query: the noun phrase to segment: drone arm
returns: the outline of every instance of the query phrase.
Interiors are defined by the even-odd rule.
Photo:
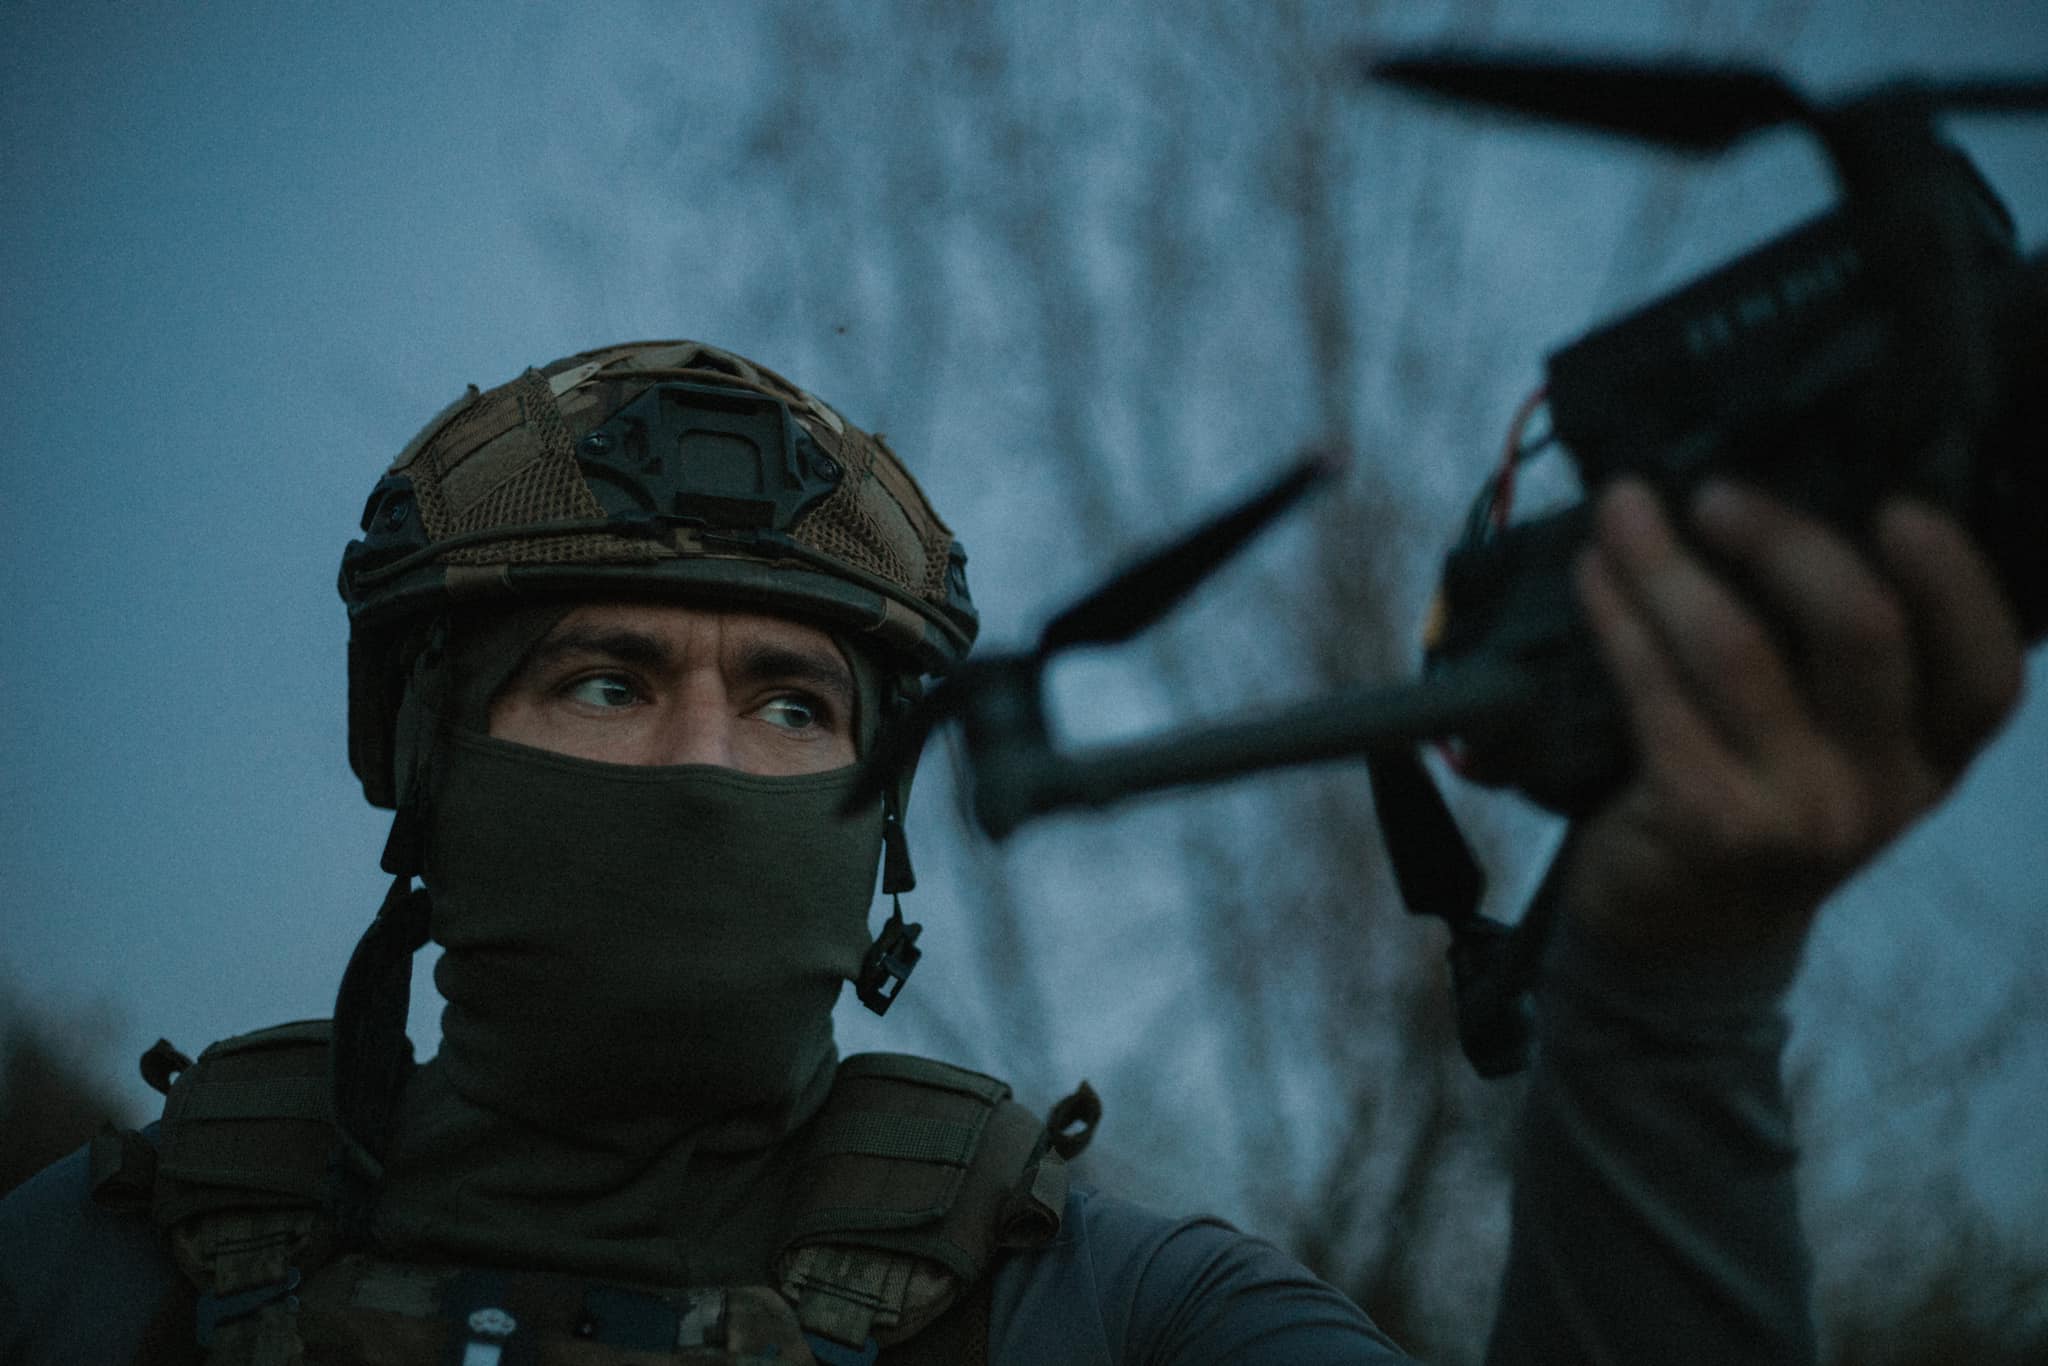
[[[1270,769],[1405,748],[1428,738],[1496,730],[1525,712],[1535,691],[1522,671],[1503,665],[1448,672],[1423,684],[1354,689],[1300,703],[1265,716],[1215,724],[1178,733],[1061,755],[1039,734],[1019,734],[1000,724],[969,728],[977,818],[992,838],[1003,838],[1029,818],[1076,806],[1101,807],[1145,792],[1224,779]]]
[[[1065,755],[1051,746],[1035,670],[1020,669],[979,689],[966,717],[976,820],[998,840],[1035,816],[1075,806],[1101,807],[1140,793],[1332,759],[1366,755],[1404,902],[1412,913],[1443,917],[1449,929],[1461,1044],[1482,1077],[1500,1077],[1526,1066],[1529,1030],[1526,994],[1550,926],[1542,898],[1514,931],[1476,913],[1484,880],[1414,750],[1419,741],[1448,735],[1487,736],[1519,723],[1540,693],[1524,670],[1506,662],[1470,663],[1420,684],[1352,690],[1293,705],[1274,714]]]

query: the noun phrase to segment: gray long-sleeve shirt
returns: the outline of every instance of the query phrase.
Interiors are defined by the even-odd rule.
[[[1489,1356],[1491,1362],[1799,1362],[1813,1358],[1806,1255],[1796,1225],[1789,1126],[1777,1068],[1785,1030],[1777,1008],[1790,963],[1645,968],[1565,933],[1539,999],[1539,1057],[1517,1148],[1512,1245]],[[990,1360],[997,1366],[1136,1366],[1147,1363],[1316,1366],[1404,1359],[1356,1306],[1272,1245],[1211,1219],[1173,1220],[1106,1195],[1076,1191],[1054,1244],[1007,1260],[994,1283]],[[81,1150],[0,1202],[0,1361],[22,1365],[132,1361],[152,1317],[174,1288],[177,1276],[145,1218],[113,1215],[90,1204],[87,1159]]]

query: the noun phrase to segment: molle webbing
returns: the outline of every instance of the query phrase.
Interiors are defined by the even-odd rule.
[[[485,1268],[434,1267],[381,1261],[358,1253],[336,1258],[307,1284],[299,1317],[307,1360],[317,1363],[496,1363],[500,1366],[725,1366],[747,1361],[799,1366],[814,1360],[788,1304],[769,1286],[671,1290],[594,1283],[587,1277]]]
[[[1043,1122],[1009,1098],[1009,1087],[991,1078],[946,1064],[899,1055],[869,1054],[845,1059],[808,1142],[797,1209],[776,1270],[805,1330],[853,1348],[898,1342],[922,1330],[987,1274],[1000,1250],[1043,1245],[1056,1234],[1065,1197],[1065,1162],[1049,1148]]]
[[[144,1142],[111,1133],[96,1154],[103,1200],[136,1202],[147,1186],[152,1217],[199,1297],[200,1330],[211,1337],[208,1361],[294,1366],[305,1360],[441,1361],[464,1332],[504,1349],[505,1366],[531,1349],[540,1363],[736,1362],[735,1349],[776,1343],[793,1363],[809,1355],[786,1327],[860,1357],[879,1346],[882,1364],[964,1366],[986,1349],[989,1277],[1001,1252],[1047,1244],[1057,1233],[1066,1193],[1066,1163],[1053,1135],[995,1079],[946,1064],[899,1055],[865,1054],[841,1062],[829,1097],[809,1128],[789,1225],[774,1269],[778,1287],[674,1291],[595,1284],[586,1276],[421,1267],[338,1253],[328,1204],[334,1143],[329,1022],[309,1020],[216,1043],[171,1086],[152,1172]],[[669,1354],[636,1342],[661,1324]],[[474,1324],[525,1322],[523,1331],[476,1329]]]

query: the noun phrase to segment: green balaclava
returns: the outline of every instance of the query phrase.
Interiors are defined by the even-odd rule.
[[[854,978],[869,940],[866,924],[881,836],[880,815],[840,819],[854,769],[798,777],[763,777],[709,768],[628,768],[550,754],[462,730],[449,730],[441,743],[429,809],[425,881],[434,898],[432,935],[445,949],[434,976],[445,1001],[441,1053],[451,1084],[479,1103],[559,1133],[647,1117],[742,1124],[735,1141],[771,1139],[800,1113],[833,1058],[831,1012],[842,982]]]
[[[736,1234],[732,1212],[702,1206],[703,1156],[720,1154],[728,1182],[761,1182],[760,1159],[821,1105],[837,1058],[830,1015],[841,984],[860,970],[882,833],[881,811],[839,817],[857,770],[772,778],[701,766],[639,768],[571,758],[487,736],[489,700],[566,610],[536,606],[457,625],[444,678],[423,680],[400,746],[424,792],[424,881],[432,896],[431,935],[445,950],[434,975],[445,1002],[440,1053],[409,1085],[382,1222],[393,1239],[463,1256],[562,1256],[596,1271],[664,1279],[705,1263],[690,1224]],[[862,736],[872,733],[874,670],[857,660]],[[649,1203],[668,1212],[648,1225]]]

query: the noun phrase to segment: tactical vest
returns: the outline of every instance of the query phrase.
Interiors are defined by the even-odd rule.
[[[146,1209],[197,1296],[193,1325],[204,1362],[225,1366],[651,1366],[657,1363],[898,1366],[986,1361],[990,1272],[1005,1252],[1048,1244],[1058,1231],[1067,1185],[1066,1163],[1086,1145],[1101,1107],[1085,1083],[1041,1122],[996,1079],[933,1060],[871,1053],[844,1059],[822,1110],[802,1132],[801,1192],[765,1285],[718,1287],[621,1286],[556,1272],[398,1263],[339,1243],[329,1194],[335,1152],[328,1020],[281,1025],[214,1044],[194,1064],[161,1041],[143,1060],[144,1077],[168,1096],[154,1145],[137,1131],[104,1130],[92,1146],[94,1200],[117,1208]]]

